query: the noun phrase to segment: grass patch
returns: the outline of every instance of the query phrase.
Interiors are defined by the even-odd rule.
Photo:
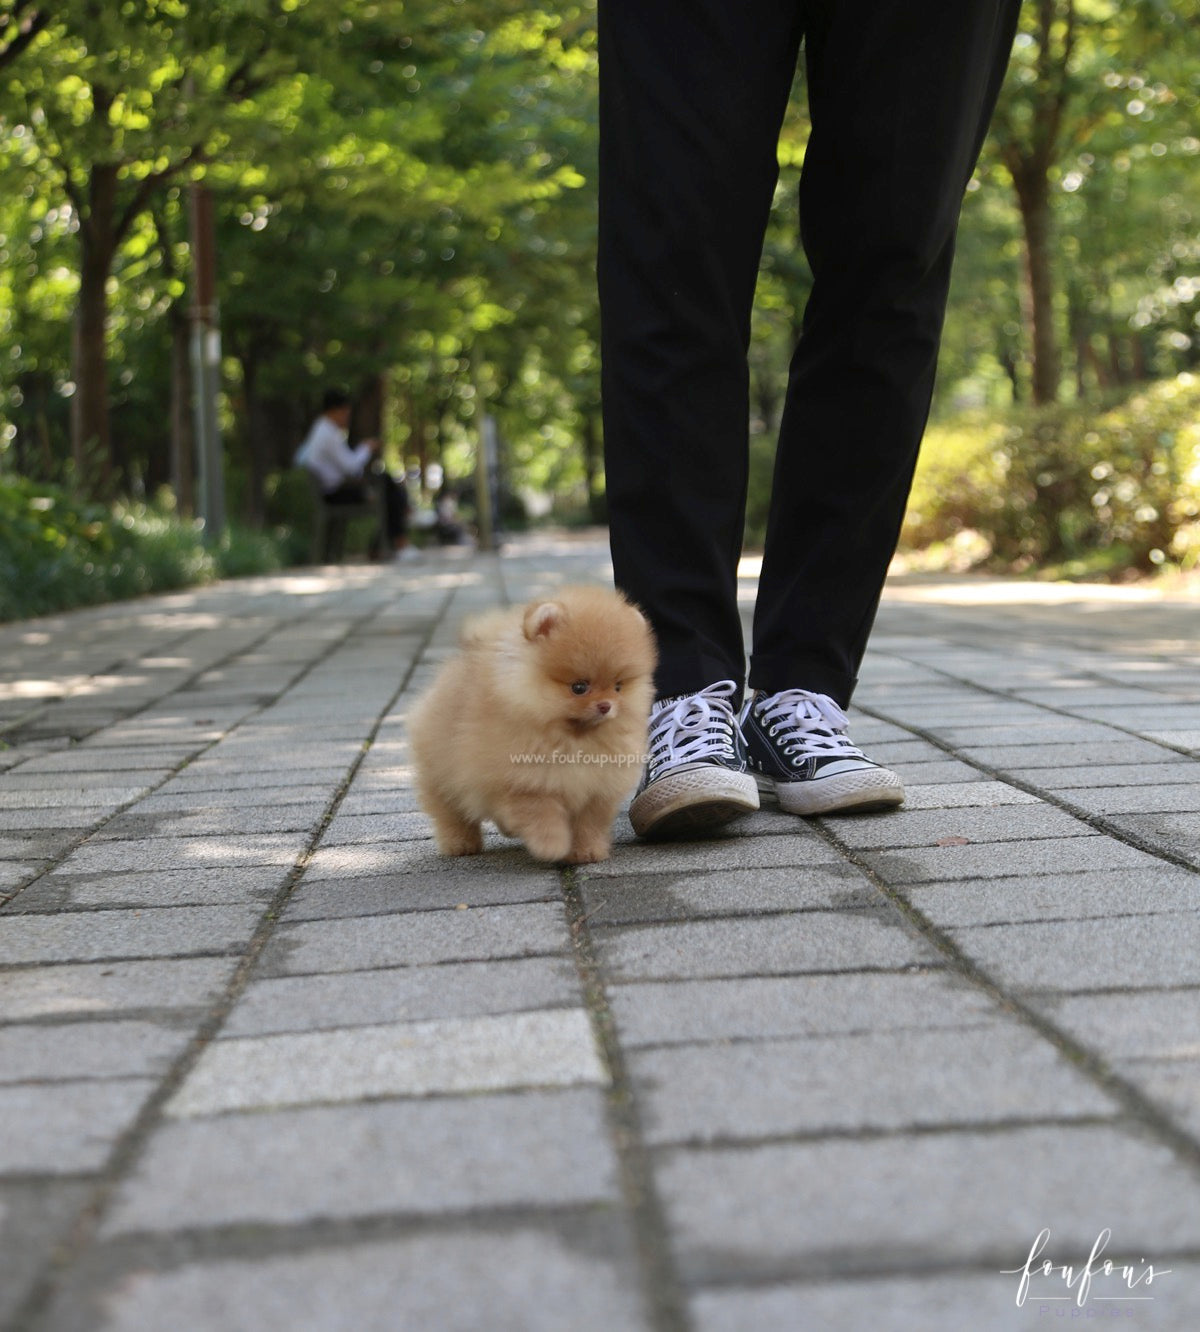
[[[205,547],[200,529],[161,506],[124,503],[109,507],[79,501],[66,490],[21,478],[0,478],[0,622],[205,583],[221,577],[271,572],[284,562],[277,537],[230,528],[213,548]]]

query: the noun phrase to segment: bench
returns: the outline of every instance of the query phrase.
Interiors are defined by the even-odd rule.
[[[312,564],[340,563],[344,554],[346,532],[350,521],[361,518],[373,518],[378,526],[378,539],[383,549],[386,527],[386,515],[381,487],[372,486],[367,478],[367,499],[359,503],[328,503],[317,477],[306,469],[315,499],[315,515],[311,556]]]

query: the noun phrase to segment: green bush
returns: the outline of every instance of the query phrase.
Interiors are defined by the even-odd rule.
[[[0,478],[0,622],[198,584],[221,576],[272,571],[282,564],[279,543],[272,537],[230,529],[213,551],[205,547],[198,525],[178,519],[165,505],[117,505],[111,508],[79,501],[66,490],[21,478]]]
[[[914,551],[971,531],[984,539],[991,565],[1019,568],[1050,564],[1113,572],[1125,566],[1145,570],[1172,564],[1187,568],[1200,562],[1200,377],[1186,374],[1154,384],[1123,400],[1102,407],[1078,404],[1012,411],[1001,417],[968,417],[929,428],[902,535],[902,548]]]
[[[274,474],[267,480],[267,519],[280,546],[283,563],[289,566],[306,564],[310,557],[312,533],[316,520],[316,497],[310,478],[301,468],[292,467]]]

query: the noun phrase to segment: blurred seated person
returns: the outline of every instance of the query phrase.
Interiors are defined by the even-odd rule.
[[[381,448],[378,439],[363,440],[352,447],[347,443],[352,406],[349,394],[338,388],[328,388],[323,395],[322,409],[296,453],[294,461],[312,474],[320,487],[324,502],[332,505],[370,502],[368,486],[382,486],[386,515],[386,534],[397,558],[409,558],[416,553],[409,545],[408,530],[409,500],[404,481],[393,476],[382,467],[367,470]]]
[[[469,539],[465,526],[458,516],[458,501],[454,491],[445,485],[436,498],[434,532],[439,545],[460,545],[469,543]]]

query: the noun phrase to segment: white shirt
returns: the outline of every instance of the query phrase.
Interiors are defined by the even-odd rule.
[[[334,492],[344,481],[360,477],[372,455],[371,447],[365,441],[352,448],[348,446],[348,432],[338,426],[326,415],[322,414],[317,418],[295,455],[295,464],[306,468],[315,475],[325,493]]]

